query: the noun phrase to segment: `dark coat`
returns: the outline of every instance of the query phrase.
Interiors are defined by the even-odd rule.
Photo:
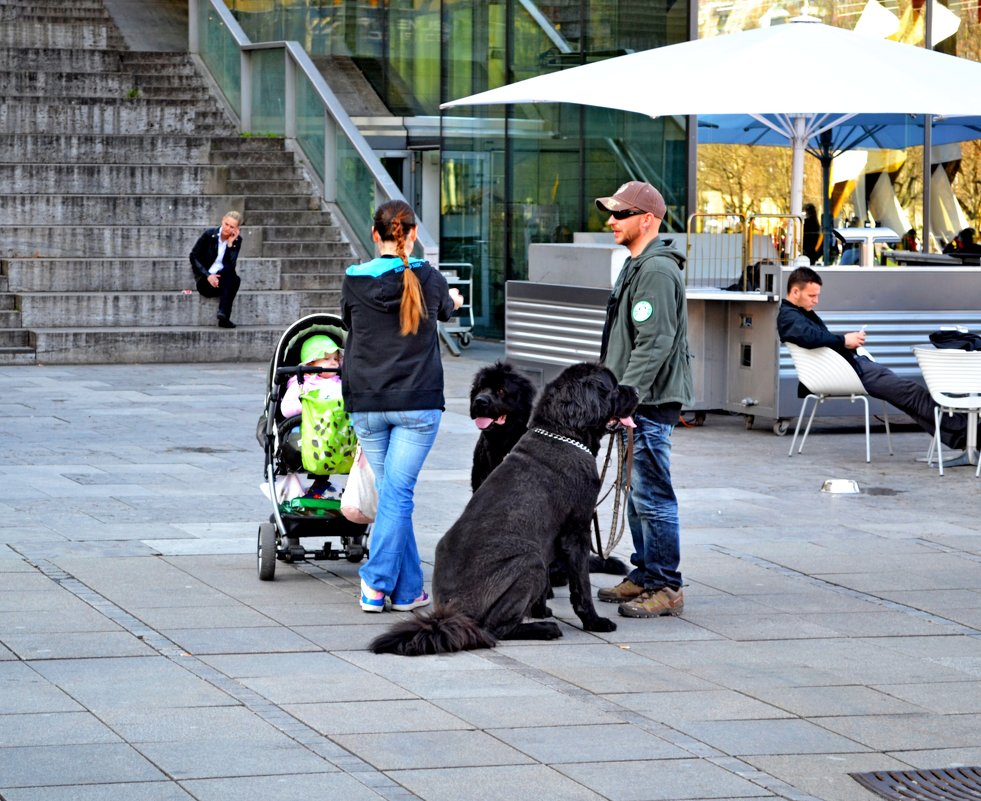
[[[417,334],[401,336],[399,315],[403,284],[403,264],[398,257],[382,256],[364,264],[349,267],[344,278],[341,295],[341,315],[349,331],[345,348],[342,386],[345,408],[349,412],[426,410],[445,408],[444,381],[437,326],[438,321],[448,321],[455,310],[445,277],[425,261],[410,259],[411,268],[420,283],[427,316],[422,318]]]
[[[845,347],[845,335],[832,333],[820,317],[814,311],[806,311],[783,298],[778,314],[777,323],[778,335],[781,342],[788,342],[807,349],[814,349],[822,347],[828,347],[836,351],[855,368],[855,351]]]
[[[221,227],[207,228],[199,238],[190,252],[190,264],[196,280],[205,279],[209,276],[209,269],[214,263],[217,257]],[[235,272],[238,257],[242,242],[242,237],[240,234],[232,243],[227,246],[222,261],[224,266],[221,272],[227,274]]]

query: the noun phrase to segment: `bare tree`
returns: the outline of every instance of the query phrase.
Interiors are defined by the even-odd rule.
[[[769,201],[784,213],[789,213],[792,153],[789,148],[740,145],[722,145],[704,144],[698,148],[698,188],[702,192],[715,190],[720,193],[727,213],[746,215],[763,213],[763,201]],[[820,164],[809,155],[805,159],[804,197],[821,208],[821,187]]]

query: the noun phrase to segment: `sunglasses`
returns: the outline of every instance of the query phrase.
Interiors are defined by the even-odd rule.
[[[648,212],[638,209],[629,209],[625,210],[610,211],[611,216],[616,220],[621,221],[633,216],[646,214]]]

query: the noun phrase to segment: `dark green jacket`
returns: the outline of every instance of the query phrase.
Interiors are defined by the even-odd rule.
[[[685,255],[655,238],[639,256],[627,259],[618,277],[608,305],[601,358],[622,383],[637,388],[642,405],[658,405],[678,402],[684,407],[693,404],[694,396],[687,336],[687,304],[683,273]]]

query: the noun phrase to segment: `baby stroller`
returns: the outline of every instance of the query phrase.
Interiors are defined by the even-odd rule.
[[[258,532],[257,555],[258,574],[261,580],[273,580],[277,559],[293,564],[311,557],[316,560],[347,560],[358,564],[367,554],[367,525],[349,522],[340,512],[339,490],[331,485],[332,491],[316,498],[299,495],[296,486],[300,476],[313,477],[304,471],[301,458],[300,429],[301,416],[282,417],[280,403],[289,379],[332,369],[302,365],[300,354],[305,340],[316,335],[327,335],[342,349],[348,333],[341,319],[330,314],[311,314],[295,322],[282,334],[269,367],[264,411],[259,418],[256,435],[265,452],[264,490],[273,504],[269,522],[260,524]],[[324,538],[323,546],[313,551],[301,544],[301,538]],[[336,473],[328,483],[333,484]]]

